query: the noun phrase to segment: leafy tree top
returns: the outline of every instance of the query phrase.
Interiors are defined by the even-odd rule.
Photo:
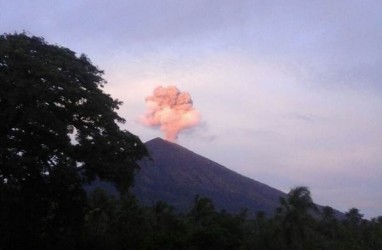
[[[121,102],[112,98],[106,94],[101,89],[106,82],[102,77],[103,72],[93,65],[85,55],[76,56],[74,52],[66,48],[46,43],[42,38],[20,34],[5,34],[0,36],[0,184],[9,187],[16,187],[32,180],[44,183],[48,183],[53,172],[58,168],[75,170],[83,181],[90,181],[97,177],[101,179],[115,183],[119,191],[126,190],[131,184],[134,170],[137,166],[135,162],[146,153],[144,146],[137,136],[119,128],[117,122],[125,122],[116,112]]]

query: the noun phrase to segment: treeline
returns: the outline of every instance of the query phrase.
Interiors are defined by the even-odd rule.
[[[254,219],[247,218],[246,209],[236,215],[216,210],[211,200],[197,196],[189,211],[184,214],[177,214],[169,204],[159,202],[151,207],[140,207],[135,198],[121,199],[109,196],[100,189],[90,195],[81,238],[81,248],[86,249],[270,249],[280,250],[285,249],[328,249],[332,250],[339,249],[343,250],[356,249],[382,249],[382,217],[366,221],[356,208],[350,209],[341,220],[337,218],[333,208],[325,207],[319,211],[311,200],[309,190],[305,187],[298,187],[291,190],[286,199],[280,199],[280,206],[272,217],[268,217],[260,211]]]
[[[60,219],[46,216],[41,224],[49,225],[49,228],[31,228],[28,221],[23,221],[18,218],[3,218],[5,222],[14,226],[10,231],[2,235],[0,249],[87,249],[91,250],[126,249],[182,249],[186,250],[201,249],[237,249],[292,250],[321,249],[336,250],[363,249],[378,250],[382,249],[382,217],[365,220],[357,208],[350,209],[342,219],[338,219],[334,210],[328,206],[318,210],[312,201],[308,187],[298,187],[291,190],[286,198],[280,198],[280,206],[271,217],[262,212],[258,212],[255,218],[249,218],[245,209],[235,215],[216,210],[212,201],[208,198],[196,196],[188,212],[184,213],[178,213],[168,204],[160,202],[150,207],[141,206],[133,196],[126,194],[120,197],[110,195],[101,189],[97,189],[87,194],[81,215],[76,211],[71,210],[63,211],[60,215]]]

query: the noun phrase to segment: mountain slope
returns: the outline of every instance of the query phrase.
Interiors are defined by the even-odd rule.
[[[164,201],[172,205],[179,211],[187,211],[190,207],[195,196],[198,195],[212,199],[217,209],[224,209],[229,212],[233,213],[237,213],[243,208],[248,208],[251,215],[259,211],[263,211],[270,215],[273,214],[276,208],[279,204],[279,197],[285,195],[285,193],[254,180],[241,175],[219,164],[201,156],[179,145],[157,138],[145,143],[152,159],[147,158],[138,163],[141,167],[135,178],[135,185],[132,192],[138,197],[140,201],[147,205],[151,205],[160,200]]]

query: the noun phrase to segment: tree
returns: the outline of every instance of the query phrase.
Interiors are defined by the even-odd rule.
[[[113,249],[117,250],[122,249],[142,249],[145,237],[148,231],[144,210],[139,205],[134,196],[125,196],[121,200],[101,189],[96,189],[89,194],[84,223],[84,229],[82,233],[81,245],[78,249],[90,249],[94,250]]]
[[[192,208],[189,214],[192,219],[196,225],[204,225],[208,224],[216,213],[215,207],[211,199],[205,197],[201,197],[197,194],[194,198],[194,203]]]
[[[146,154],[145,147],[137,136],[120,129],[117,122],[125,122],[116,112],[121,102],[113,99],[101,89],[106,82],[102,77],[103,72],[93,65],[85,55],[76,56],[74,52],[66,48],[46,43],[44,39],[24,34],[5,34],[0,36],[0,204],[0,217],[3,223],[0,223],[0,234],[5,236],[0,238],[0,248],[9,249],[11,242],[28,242],[28,247],[42,248],[41,244],[50,244],[48,238],[54,234],[59,237],[76,234],[75,226],[81,220],[85,194],[82,187],[84,183],[92,181],[96,178],[114,183],[122,195],[126,193],[133,180],[133,171],[138,167],[136,161]],[[16,238],[22,235],[23,240]],[[20,249],[25,247],[13,246]]]
[[[286,198],[280,197],[281,206],[278,210],[279,216],[281,220],[281,225],[283,232],[284,238],[286,242],[288,249],[303,249],[304,242],[306,238],[306,233],[307,225],[312,218],[309,212],[314,211],[318,211],[311,197],[310,193],[309,188],[302,186],[291,189]]]
[[[162,201],[158,201],[155,205],[146,211],[145,219],[148,223],[149,227],[146,236],[145,249],[183,249],[187,244],[187,226],[185,222],[184,218],[176,214],[173,207]]]
[[[345,222],[349,224],[352,227],[356,227],[360,225],[363,219],[363,214],[360,214],[360,211],[356,208],[352,208],[347,212],[345,214],[346,220]]]
[[[363,214],[360,213],[359,209],[355,208],[351,208],[345,214],[345,220],[343,221],[344,231],[345,238],[347,238],[346,244],[348,249],[366,249],[365,244],[366,242],[364,241],[363,234],[366,228],[366,220],[363,220]]]

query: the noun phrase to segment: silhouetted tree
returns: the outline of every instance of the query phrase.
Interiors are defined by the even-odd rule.
[[[146,235],[146,240],[145,249],[183,249],[187,244],[188,236],[187,231],[187,227],[186,222],[183,217],[175,213],[173,207],[172,207],[164,202],[160,201],[147,211],[145,219],[148,219],[149,231]]]
[[[366,238],[365,240],[368,244],[369,249],[373,249],[377,250],[378,249],[382,249],[382,216],[380,216],[376,218],[372,218],[365,233]]]
[[[85,197],[82,185],[97,178],[114,183],[122,194],[126,193],[133,180],[133,171],[137,166],[135,161],[145,154],[145,149],[140,140],[129,132],[120,130],[116,122],[124,121],[115,111],[121,103],[103,92],[101,88],[107,82],[101,77],[103,72],[96,68],[85,55],[77,56],[72,50],[54,45],[49,45],[41,38],[28,36],[24,34],[6,34],[0,36],[0,202],[0,248],[7,249],[44,249],[72,248],[76,246],[84,211]]]
[[[213,203],[209,198],[201,197],[198,194],[194,199],[194,203],[190,213],[191,218],[193,219],[195,224],[202,225],[208,224],[213,216],[214,216],[216,212],[215,207]]]
[[[188,249],[239,249],[239,248],[244,240],[245,229],[244,225],[246,220],[246,211],[244,210],[237,215],[232,215],[223,210],[219,212],[217,212],[213,203],[210,199],[203,197],[195,196],[194,203],[190,211],[186,216],[188,223],[188,233],[190,236],[187,242],[189,247]]]
[[[352,227],[356,227],[360,225],[363,219],[363,214],[361,214],[359,210],[356,208],[352,208],[347,212],[345,214],[346,220],[345,222],[349,224]]]
[[[365,228],[365,224],[363,218],[363,216],[357,208],[351,208],[345,214],[345,219],[343,222],[343,232],[342,230],[343,238],[347,240],[344,242],[347,249],[365,249],[365,243],[363,238],[362,235]]]
[[[278,210],[278,215],[280,219],[281,227],[286,245],[287,249],[303,249],[309,224],[312,219],[310,212],[318,211],[311,197],[309,189],[306,187],[301,186],[292,189],[288,194],[286,198],[280,197],[281,206]]]

